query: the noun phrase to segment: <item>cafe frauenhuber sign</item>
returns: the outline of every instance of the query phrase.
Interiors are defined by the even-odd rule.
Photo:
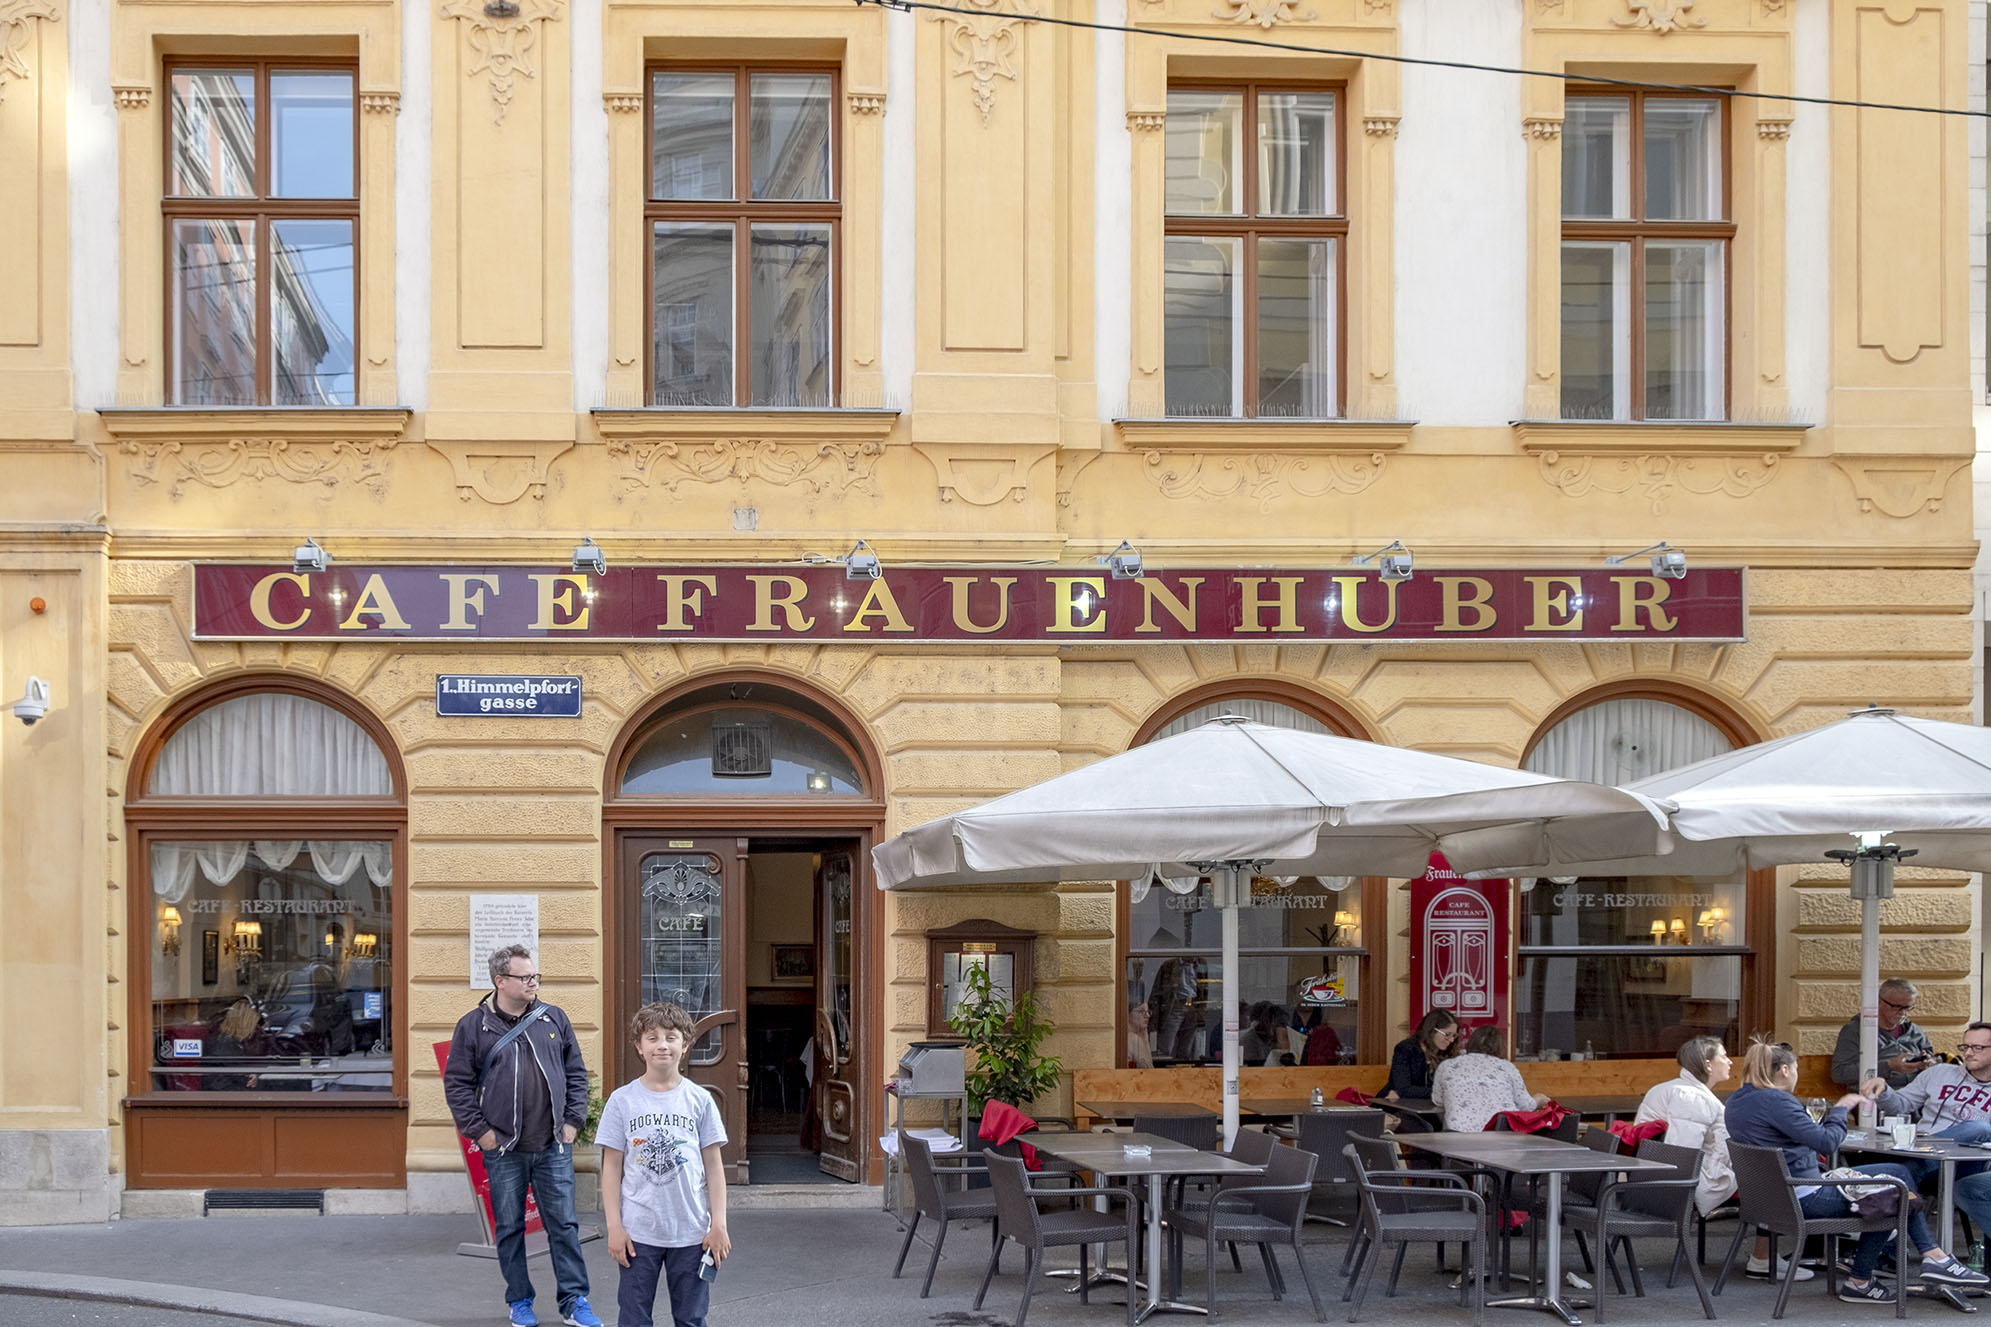
[[[194,636],[201,639],[626,640],[1097,643],[1103,642],[1398,641],[1737,641],[1745,638],[1744,571],[1738,568],[1693,568],[1676,581],[1625,568],[1420,570],[1411,579],[1390,583],[1371,570],[1170,567],[1128,581],[1079,567],[888,566],[877,580],[847,580],[841,564],[617,567],[600,576],[526,565],[335,565],[325,572],[300,573],[279,565],[202,564],[195,567]]]

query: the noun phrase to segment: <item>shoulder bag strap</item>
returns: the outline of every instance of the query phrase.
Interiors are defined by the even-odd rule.
[[[498,1040],[487,1054],[480,1070],[480,1079],[487,1072],[500,1053],[514,1041],[528,1031],[531,1025],[548,1012],[548,1007],[542,1003],[526,1014]]]

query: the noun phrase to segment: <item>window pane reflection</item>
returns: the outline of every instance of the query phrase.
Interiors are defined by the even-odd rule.
[[[273,358],[275,404],[289,406],[349,405],[354,402],[356,386],[353,339],[355,282],[353,224],[343,220],[273,220],[270,332]]]
[[[1648,954],[1601,953],[1565,956],[1520,955],[1515,1001],[1516,1055],[1527,1058],[1559,1059],[1588,1048],[1600,1056],[1669,1058],[1686,1039],[1703,1034],[1720,1037],[1734,1054],[1739,1046],[1741,959],[1738,955],[1697,957],[1686,952],[1659,948]]]
[[[1245,1066],[1355,1063],[1360,1053],[1360,957],[1295,954],[1239,956],[1240,1063]],[[1222,1063],[1222,963],[1217,953],[1165,956],[1130,954],[1125,972],[1128,1011],[1145,1010],[1154,1065]]]
[[[754,199],[825,200],[831,197],[831,145],[832,105],[829,76],[820,74],[758,74],[751,76],[749,134]]]
[[[1625,219],[1631,216],[1630,178],[1630,99],[1623,97],[1571,97],[1566,101],[1562,141],[1562,216],[1571,219]]]
[[[1171,91],[1168,97],[1165,125],[1165,212],[1171,215],[1242,213],[1243,97],[1236,92]]]
[[[827,225],[755,225],[750,228],[751,325],[753,340],[751,391],[754,405],[824,407],[832,404],[831,287],[831,227]]]
[[[1338,413],[1336,400],[1337,246],[1332,239],[1261,239],[1257,245],[1258,413],[1263,417],[1325,418]]]
[[[1645,218],[1649,220],[1715,220],[1723,216],[1718,135],[1721,122],[1720,104],[1713,99],[1651,98],[1645,101],[1643,139],[1645,154]]]
[[[1562,418],[1607,420],[1627,417],[1631,350],[1629,330],[1630,246],[1619,242],[1565,242],[1562,246],[1561,319],[1562,364],[1561,407]]]
[[[1645,246],[1645,416],[1651,419],[1718,419],[1724,417],[1724,370],[1722,334],[1724,316],[1723,241],[1683,241],[1666,243],[1650,242]]]
[[[652,76],[652,198],[680,200],[725,200],[735,197],[733,180],[734,134],[734,77],[726,73],[657,73]]]
[[[809,723],[787,715],[765,711],[719,709],[674,715],[661,722],[628,762],[620,791],[630,795],[709,793],[755,796],[801,794],[855,795],[864,792],[858,770],[840,745]]]
[[[658,405],[695,406],[729,406],[733,404],[732,350],[734,337],[733,229],[729,226],[694,223],[656,223],[653,242],[654,278],[653,400]]]
[[[176,220],[171,224],[172,336],[175,404],[231,406],[256,403],[255,223],[250,221]]]
[[[669,1001],[683,1007],[694,1023],[719,1009],[722,998],[723,896],[719,859],[708,854],[648,854],[640,864],[642,960],[641,1002]],[[716,1063],[722,1054],[722,1029],[710,1028],[694,1044],[688,1061],[701,1065]]]
[[[1257,98],[1258,140],[1258,210],[1260,215],[1325,216],[1336,213],[1335,144],[1336,99],[1334,93],[1261,92]]]
[[[1237,278],[1240,240],[1225,237],[1207,238],[1169,237],[1164,244],[1164,335],[1166,412],[1172,416],[1227,416],[1239,413],[1238,386],[1242,377],[1241,286]]]
[[[351,73],[279,72],[270,75],[272,196],[307,198],[354,198],[354,77]]]
[[[171,77],[173,139],[168,193],[179,196],[255,196],[256,184],[255,72],[247,70],[177,70]]]

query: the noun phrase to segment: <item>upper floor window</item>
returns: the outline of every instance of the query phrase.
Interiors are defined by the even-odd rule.
[[[167,71],[170,101],[164,217],[168,272],[167,375],[171,404],[198,406],[337,406],[355,403],[355,318],[358,227],[356,77],[354,69],[268,62],[172,66]]]
[[[1164,288],[1165,409],[1170,416],[1322,418],[1340,414],[1340,333],[1346,216],[1342,200],[1340,99],[1334,90],[1249,85],[1222,87],[1175,87],[1169,92],[1166,125]]]
[[[1626,91],[1568,96],[1563,138],[1561,285],[1562,416],[1571,419],[1719,420],[1727,416],[1727,295],[1734,224],[1728,218],[1725,98]]]
[[[837,402],[836,271],[841,214],[836,146],[836,75],[830,70],[738,67],[722,69],[653,69],[650,74],[648,225],[652,250],[650,364],[652,404],[688,407],[831,407]]]

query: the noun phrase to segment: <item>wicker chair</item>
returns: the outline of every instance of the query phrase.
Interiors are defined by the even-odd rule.
[[[1297,1122],[1296,1143],[1301,1148],[1319,1157],[1315,1180],[1315,1194],[1353,1189],[1354,1178],[1344,1155],[1350,1136],[1357,1133],[1377,1138],[1383,1134],[1384,1111],[1375,1109],[1327,1110],[1300,1115]],[[1338,1225],[1348,1224],[1338,1218],[1310,1211],[1307,1219],[1326,1221]]]
[[[1179,1298],[1185,1238],[1202,1238],[1206,1247],[1206,1314],[1215,1317],[1215,1279],[1218,1243],[1229,1242],[1235,1264],[1237,1243],[1257,1244],[1275,1300],[1283,1298],[1285,1284],[1271,1247],[1275,1241],[1289,1244],[1319,1321],[1325,1321],[1325,1311],[1305,1262],[1300,1235],[1318,1158],[1308,1151],[1274,1144],[1263,1162],[1263,1175],[1228,1177],[1211,1194],[1207,1202],[1169,1210],[1166,1214],[1171,1250],[1171,1298]]]
[[[1642,1277],[1631,1239],[1638,1238],[1673,1238],[1675,1267],[1687,1252],[1700,1153],[1695,1149],[1673,1146],[1649,1140],[1638,1147],[1638,1158],[1666,1163],[1669,1171],[1634,1171],[1606,1176],[1590,1209],[1564,1213],[1565,1224],[1575,1229],[1589,1228],[1615,1278],[1612,1248],[1622,1251],[1635,1295],[1644,1297]],[[1716,1316],[1697,1260],[1684,1258],[1705,1316],[1711,1320]],[[1597,1321],[1604,1321],[1606,1293],[1600,1277],[1596,1305]]]
[[[1772,1268],[1780,1236],[1792,1240],[1792,1254],[1782,1281],[1772,1317],[1782,1318],[1797,1273],[1803,1240],[1812,1234],[1826,1237],[1826,1279],[1828,1289],[1835,1289],[1835,1244],[1838,1237],[1890,1229],[1896,1232],[1897,1258],[1905,1258],[1909,1245],[1907,1230],[1910,1190],[1904,1181],[1885,1175],[1862,1181],[1791,1178],[1784,1155],[1779,1149],[1738,1143],[1730,1139],[1729,1152],[1739,1191],[1740,1222],[1712,1291],[1721,1295],[1746,1238],[1758,1230],[1771,1236]],[[1884,1183],[1901,1190],[1896,1216],[1885,1219],[1861,1218],[1856,1212],[1842,1218],[1812,1218],[1804,1216],[1794,1189],[1799,1186],[1842,1187],[1851,1183]],[[1905,1318],[1905,1275],[1895,1282],[1896,1318]]]
[[[950,1223],[961,1220],[986,1219],[992,1222],[992,1237],[1000,1241],[993,1228],[998,1209],[992,1190],[986,1187],[963,1190],[942,1189],[929,1144],[924,1140],[901,1133],[900,1142],[911,1182],[914,1207],[892,1276],[900,1277],[922,1216],[938,1222],[928,1266],[919,1297],[928,1297]],[[950,1166],[949,1175],[985,1175],[989,1171],[985,1165]]]
[[[1468,1266],[1459,1283],[1462,1304],[1470,1294],[1475,1327],[1483,1322],[1486,1221],[1483,1199],[1471,1189],[1463,1176],[1447,1171],[1413,1171],[1399,1168],[1392,1143],[1358,1136],[1351,1140],[1347,1153],[1361,1196],[1361,1241],[1366,1245],[1343,1299],[1354,1298],[1347,1321],[1356,1322],[1384,1244],[1393,1242],[1399,1246],[1388,1292],[1394,1294],[1403,1251],[1411,1242],[1458,1243],[1469,1247]]]
[[[980,1311],[998,1266],[1003,1240],[1015,1240],[1025,1252],[1023,1293],[1013,1327],[1024,1327],[1031,1299],[1044,1269],[1045,1255],[1050,1247],[1076,1245],[1079,1250],[1078,1291],[1086,1303],[1090,1281],[1089,1252],[1091,1245],[1125,1241],[1128,1248],[1130,1282],[1136,1273],[1140,1243],[1137,1224],[1138,1205],[1129,1189],[1109,1186],[1039,1190],[1031,1188],[1023,1161],[992,1153],[987,1158],[997,1210],[997,1239],[973,1306]],[[1065,1200],[1078,1197],[1118,1198],[1124,1207],[1121,1215],[1081,1205],[1054,1212],[1041,1212],[1038,1205],[1043,1199]],[[1138,1296],[1128,1293],[1127,1322],[1133,1327]]]

